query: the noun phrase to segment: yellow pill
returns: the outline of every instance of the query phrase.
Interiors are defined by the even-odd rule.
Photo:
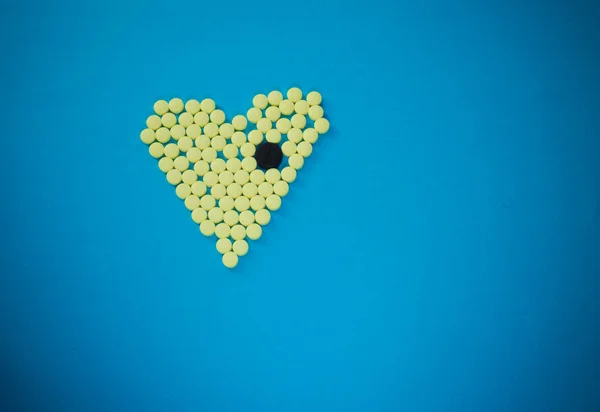
[[[249,183],[244,184],[242,188],[242,193],[243,193],[245,197],[249,198],[249,199],[257,195],[258,191],[258,189],[257,185],[251,182],[247,182]]]
[[[213,160],[210,165],[212,171],[213,171],[218,174],[222,173],[226,168],[226,164],[224,160],[219,158],[218,158],[214,160]]]
[[[281,116],[281,112],[279,108],[274,106],[271,106],[267,108],[265,113],[265,117],[272,122],[274,122],[278,120]]]
[[[268,130],[265,136],[267,141],[271,143],[279,143],[281,140],[281,134],[278,130],[274,129]]]
[[[223,123],[219,128],[219,134],[224,137],[227,138],[231,138],[235,130],[232,124],[228,123]]]
[[[239,224],[232,227],[231,228],[230,233],[231,237],[235,240],[239,240],[243,239],[246,235],[246,228]],[[241,218],[241,213],[240,216]]]
[[[265,176],[266,181],[272,184],[273,184],[280,180],[281,176],[280,171],[276,168],[271,168],[266,171]]]
[[[240,149],[242,156],[246,158],[251,157],[255,154],[256,148],[254,144],[247,142],[248,143],[244,143]]]
[[[288,166],[281,171],[281,176],[282,180],[287,182],[290,183],[294,181],[295,181],[297,174],[296,169]]]
[[[301,169],[303,167],[304,163],[304,159],[301,155],[297,154],[293,154],[288,158],[288,162],[291,167],[297,170]]]
[[[284,155],[288,157],[297,152],[297,147],[295,143],[291,141],[287,141],[282,144],[281,148]]]
[[[169,170],[173,169],[173,162],[172,158],[164,157],[159,160],[158,165],[159,169],[166,174]]]
[[[231,241],[227,238],[223,238],[218,240],[216,244],[216,248],[219,253],[224,254],[231,251],[233,246]]]
[[[262,233],[262,229],[260,225],[259,225],[255,223],[253,224],[252,224],[246,229],[246,233],[249,239],[253,240],[257,240],[261,237]]]
[[[257,123],[257,130],[263,133],[265,133],[272,128],[272,123],[269,119],[265,118],[261,118]]]
[[[219,175],[214,172],[210,171],[203,176],[203,180],[206,186],[208,187],[212,187],[218,183],[218,177]]]
[[[180,183],[176,188],[176,194],[180,199],[184,199],[189,196],[191,195],[191,189],[189,185],[185,183]]]
[[[227,160],[226,165],[227,170],[235,174],[236,172],[240,171],[241,167],[241,160],[236,157],[234,157]]]
[[[253,99],[253,106],[259,109],[265,109],[267,106],[269,102],[267,96],[263,94],[257,94]]]
[[[208,211],[216,206],[216,201],[212,195],[204,195],[204,196],[200,198],[200,204],[199,204],[204,210]]]
[[[233,251],[236,255],[241,256],[245,256],[247,253],[249,248],[248,243],[243,239],[239,239],[241,240],[236,240],[233,244]]]
[[[239,221],[239,213],[233,210],[229,210],[225,212],[223,220],[229,227],[236,225]],[[232,199],[232,203],[233,205],[233,201]]]
[[[182,172],[188,169],[189,167],[189,163],[188,159],[184,156],[178,156],[178,157],[174,159],[174,168]]]
[[[303,140],[311,144],[315,144],[318,139],[318,135],[317,131],[313,128],[308,128],[304,130],[303,135]]]
[[[314,121],[318,119],[323,117],[324,112],[321,106],[315,105],[316,106],[311,106],[308,112],[309,117]]]
[[[187,127],[193,124],[194,120],[193,115],[187,112],[184,112],[179,116],[178,121],[181,126],[186,127]]]
[[[238,153],[238,148],[233,144],[227,144],[223,149],[223,154],[225,158],[232,160],[237,157]]]
[[[249,180],[249,174],[247,171],[243,170],[239,170],[235,172],[234,177],[234,181],[239,184],[242,185],[246,184]]]
[[[242,115],[236,115],[232,120],[232,126],[233,126],[235,130],[242,131],[240,130],[245,130],[247,126],[247,118]]]
[[[186,135],[186,128],[179,124],[175,124],[170,130],[170,133],[173,138],[173,139],[178,140],[184,136]]]
[[[219,201],[219,206],[222,210],[226,212],[225,215],[234,208],[234,199],[228,196],[223,196]],[[227,220],[225,220],[226,222],[227,224]],[[238,212],[233,212],[236,213]]]
[[[169,143],[171,144],[167,144],[164,148],[164,155],[169,158],[174,159],[179,155],[179,149],[177,145],[173,143]]]
[[[250,181],[256,185],[258,185],[265,181],[265,176],[263,171],[258,169],[253,171],[250,174]]]
[[[209,170],[209,164],[207,161],[203,160],[198,160],[194,165],[194,170],[198,176],[204,176]]]
[[[215,149],[211,147],[208,147],[202,151],[202,159],[208,162],[211,162],[217,158],[217,153]]]
[[[201,108],[199,101],[195,99],[191,99],[186,102],[185,106],[185,110],[188,112],[193,115],[199,112]]]
[[[197,174],[192,170],[185,170],[182,174],[182,181],[187,184],[190,185],[197,181]]]
[[[288,183],[282,180],[280,180],[273,185],[273,190],[275,194],[281,197],[282,197],[286,196],[289,192],[289,187]]]
[[[287,92],[287,98],[293,102],[298,102],[302,97],[302,90],[297,87],[291,87]]]
[[[242,161],[242,169],[250,173],[256,169],[257,165],[256,159],[252,157],[247,157],[249,158],[244,158]]]
[[[263,226],[267,225],[270,221],[271,217],[271,215],[269,211],[265,209],[261,209],[256,211],[255,215],[255,219],[257,223]]]
[[[219,131],[219,126],[214,123],[210,123],[210,122],[204,126],[204,134],[206,135],[210,138],[214,137],[217,135]]]
[[[206,236],[210,236],[214,234],[215,230],[215,225],[212,221],[208,220],[203,220],[200,224],[199,228],[201,233]]]
[[[226,145],[227,144],[226,140],[223,136],[219,135],[215,136],[211,139],[211,146],[217,151],[222,151]]]
[[[311,155],[312,151],[312,146],[309,142],[305,141],[301,141],[297,146],[297,151],[300,155],[304,157],[308,157]]]
[[[305,100],[298,100],[294,105],[294,109],[296,113],[304,115],[308,114],[309,108],[310,108],[309,103]]]
[[[239,148],[240,147],[246,142],[246,137],[245,133],[241,132],[236,132],[232,135],[231,139],[231,143],[235,145],[235,146]]]
[[[279,108],[282,114],[288,116],[286,115],[291,115],[294,111],[294,107],[295,107],[294,103],[292,101],[285,99],[287,100],[282,100],[279,106]]]
[[[172,113],[165,113],[161,118],[162,123],[165,127],[169,128],[175,125],[177,120],[175,115]]]
[[[219,207],[214,207],[208,211],[208,218],[215,223],[219,223],[223,221],[223,217],[224,213]]]
[[[188,195],[185,199],[184,203],[187,209],[191,211],[199,207],[200,205],[200,200],[198,196],[192,195]]]
[[[229,171],[225,170],[219,174],[219,182],[225,186],[228,186],[234,182],[234,174]]]
[[[274,106],[278,106],[281,101],[283,100],[283,96],[281,92],[277,91],[273,91],[268,94],[268,103]]]
[[[250,200],[250,206],[253,210],[257,211],[261,209],[264,209],[265,205],[266,205],[265,200],[262,196],[258,195],[254,195]]]
[[[249,226],[250,224],[254,223],[254,213],[248,210],[244,210],[246,211],[241,212],[239,216],[239,221],[241,225],[245,226]]]
[[[228,238],[230,235],[230,226],[224,223],[220,223],[216,226],[215,231],[215,235],[219,238]]]
[[[207,213],[204,209],[200,208],[197,208],[193,210],[191,215],[192,219],[195,223],[199,224],[206,220],[207,218]]]
[[[274,211],[278,210],[281,206],[281,197],[275,194],[272,194],[266,198],[266,205],[269,210]]]
[[[225,186],[221,184],[215,184],[211,189],[211,195],[217,200],[219,200],[226,196],[227,192]]]
[[[236,267],[238,263],[239,259],[237,255],[232,252],[228,252],[223,255],[222,260],[223,263],[226,267],[231,269]]]
[[[185,136],[180,139],[179,139],[177,144],[179,148],[182,152],[186,152],[193,147],[193,142],[191,138],[187,136]]]
[[[169,101],[169,110],[174,113],[177,114],[183,111],[184,107],[184,104],[181,98],[174,98]]]
[[[209,116],[207,113],[203,112],[199,112],[194,115],[194,123],[200,127],[204,127],[209,121]]]
[[[235,199],[242,195],[242,186],[237,183],[233,183],[227,186],[227,191],[228,195],[234,199]]]
[[[279,132],[283,134],[288,133],[292,126],[290,120],[286,118],[282,118],[278,120],[276,124],[276,128]]]
[[[179,170],[173,169],[166,173],[166,179],[170,184],[174,185],[178,185],[181,181],[181,173]]]
[[[155,141],[155,133],[152,129],[148,128],[145,128],[140,134],[140,139],[146,144],[150,144]]]
[[[147,127],[152,130],[156,130],[162,126],[161,118],[156,115],[152,115],[147,118],[146,123]]]
[[[288,136],[288,140],[296,144],[302,141],[303,135],[301,130],[297,128],[291,128],[287,135]]]
[[[207,186],[203,183],[205,182],[197,181],[191,185],[191,189],[192,193],[193,194],[200,197],[205,195],[207,191]]]
[[[198,138],[201,134],[201,130],[200,126],[196,124],[191,124],[193,125],[189,125],[186,129],[186,134],[189,138],[194,139]]]
[[[187,150],[186,156],[190,162],[191,163],[195,163],[201,159],[202,154],[201,150],[196,147],[193,147]]]
[[[250,206],[250,201],[247,197],[243,196],[240,196],[235,199],[234,203],[235,209],[241,212],[248,209]]]
[[[247,111],[247,119],[252,123],[256,123],[261,117],[262,119],[262,112],[259,108],[253,107]]]
[[[273,187],[271,183],[267,182],[262,182],[258,187],[258,192],[262,197],[266,198],[272,194],[273,192]]]
[[[166,143],[170,140],[171,136],[169,129],[165,128],[166,127],[161,127],[155,132],[156,138],[156,140],[162,143]]]
[[[206,113],[210,113],[214,111],[216,106],[214,101],[209,98],[203,99],[200,105],[202,111]]]
[[[154,105],[153,107],[155,112],[156,113],[160,116],[161,116],[169,111],[169,105],[167,101],[165,100],[158,100]]]
[[[330,125],[328,120],[324,118],[319,118],[321,119],[317,119],[314,123],[314,127],[316,131],[320,134],[324,134],[328,132]]]
[[[258,130],[252,130],[248,135],[248,141],[253,144],[257,146],[263,141],[263,133]]]
[[[195,139],[195,144],[198,149],[203,150],[209,147],[210,145],[210,139],[209,137],[205,135],[201,135]]]
[[[299,129],[303,129],[306,125],[306,118],[304,115],[298,114],[294,114],[291,119],[291,123],[293,127]]]
[[[222,125],[225,121],[225,114],[222,110],[218,109],[213,111],[210,114],[210,118],[211,122],[217,125]]]
[[[164,147],[161,143],[157,142],[153,142],[149,147],[149,152],[151,156],[155,158],[159,158],[163,156],[164,152]]]
[[[309,92],[306,99],[310,106],[319,105],[320,105],[322,101],[322,97],[320,93],[315,91],[311,91],[313,92]]]

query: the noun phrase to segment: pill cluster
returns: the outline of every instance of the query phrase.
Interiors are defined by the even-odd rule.
[[[245,115],[237,115],[228,122],[225,113],[209,98],[200,101],[192,99],[184,103],[182,99],[160,100],[154,104],[154,113],[146,119],[146,127],[140,134],[141,141],[148,145],[150,155],[158,160],[158,168],[166,174],[166,180],[175,187],[175,192],[190,212],[192,220],[199,225],[200,232],[206,236],[217,236],[216,248],[227,268],[234,268],[238,263],[238,257],[246,255],[249,247],[247,240],[258,240],[262,234],[262,228],[270,222],[271,213],[281,208],[281,198],[288,194],[290,184],[295,181],[298,171],[303,167],[305,158],[309,157],[320,135],[327,133],[329,125],[321,105],[322,96],[313,90],[304,97],[300,88],[294,87],[287,90],[286,99],[280,91],[255,95],[252,101],[253,106]]]

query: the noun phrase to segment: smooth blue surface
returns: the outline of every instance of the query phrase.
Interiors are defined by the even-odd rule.
[[[147,3],[122,1],[93,9],[81,4],[19,2],[1,7],[3,144],[0,271],[0,411],[289,411],[589,411],[600,408],[598,337],[600,254],[600,88],[599,9],[592,4],[560,2],[370,2],[159,2]],[[156,98],[212,96],[230,115],[246,111],[255,93],[293,85],[322,91],[333,132],[322,140],[262,238],[233,273],[222,266],[213,241],[202,237],[138,137]]]

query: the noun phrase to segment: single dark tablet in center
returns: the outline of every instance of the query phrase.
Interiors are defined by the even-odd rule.
[[[257,149],[254,156],[256,160],[259,167],[265,170],[272,168],[278,168],[281,163],[283,156],[282,150],[278,144],[268,142],[264,142]]]

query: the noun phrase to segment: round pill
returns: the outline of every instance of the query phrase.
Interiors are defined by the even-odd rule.
[[[267,96],[263,94],[257,94],[253,99],[253,106],[259,109],[265,109],[267,106],[269,102]]]
[[[191,114],[193,115],[200,111],[200,103],[195,99],[191,99],[186,102],[185,106],[185,110]]]
[[[318,139],[318,135],[317,131],[313,128],[308,128],[304,130],[303,135],[303,140],[311,144],[315,144]]]
[[[223,124],[219,126],[219,134],[222,136],[226,138],[231,138],[231,137],[235,131],[235,130],[232,124],[228,123],[223,123]]]
[[[236,255],[241,256],[243,256],[247,254],[249,248],[248,243],[243,239],[239,239],[241,240],[236,240],[233,244],[233,251]]]
[[[181,98],[174,98],[169,101],[169,110],[174,113],[177,114],[183,111],[184,107],[184,104]]]
[[[178,156],[178,157],[174,159],[174,168],[182,172],[188,169],[189,167],[189,160],[184,156]]]
[[[236,157],[234,157],[227,160],[226,165],[227,170],[233,173],[240,171],[241,167],[241,160]]]
[[[258,186],[254,183],[250,182],[243,185],[242,190],[243,195],[248,198],[251,198],[257,195],[258,191]]]
[[[195,163],[201,159],[202,154],[201,150],[196,147],[191,147],[193,148],[188,149],[186,153],[186,156],[190,163]]]
[[[250,206],[250,202],[248,198],[244,196],[240,196],[235,199],[234,203],[235,209],[241,212],[248,209]]]
[[[321,119],[317,119],[314,123],[314,127],[316,131],[320,134],[324,134],[328,132],[330,125],[328,120],[324,118],[319,118]]]
[[[194,115],[194,123],[200,127],[204,127],[209,121],[209,116],[207,113],[203,112],[199,112]]]
[[[158,165],[159,169],[166,174],[169,170],[173,169],[173,159],[166,157],[164,157],[159,160]]]
[[[258,145],[263,141],[263,133],[258,130],[252,130],[248,135],[248,141],[253,144],[257,146]]]
[[[223,159],[219,158],[218,158],[214,160],[213,160],[210,165],[212,171],[213,171],[218,174],[222,173],[226,168],[226,163]]]
[[[269,119],[265,118],[261,118],[257,123],[257,130],[258,130],[263,133],[265,133],[272,128],[272,123]]]
[[[272,184],[280,180],[281,176],[280,171],[275,168],[271,168],[273,169],[268,169],[265,173],[265,177],[266,181]]]
[[[142,141],[146,144],[150,144],[155,141],[155,133],[152,129],[148,128],[146,128],[140,133],[140,137]]]
[[[242,195],[243,190],[241,185],[237,183],[231,183],[231,184],[227,186],[227,191],[228,195],[234,199]]]
[[[190,195],[191,195],[191,189],[189,185],[185,183],[182,183],[176,186],[176,194],[180,199],[184,199]]]
[[[204,127],[204,134],[211,138],[215,137],[218,134],[219,128],[215,123],[208,122]]]
[[[210,140],[208,136],[204,135],[201,135],[195,139],[195,144],[198,149],[203,150],[209,147],[210,145]]]
[[[250,174],[250,180],[252,184],[258,185],[264,182],[265,180],[265,176],[263,171],[258,169],[253,171]]]
[[[288,133],[291,128],[291,121],[286,118],[282,118],[278,120],[276,124],[276,128],[280,133],[284,134]]]
[[[324,112],[321,106],[315,105],[316,106],[311,106],[308,112],[309,117],[314,121],[318,119],[323,117]]]
[[[240,131],[246,129],[247,125],[247,118],[242,115],[236,115],[232,120],[232,125],[234,129]]]
[[[296,113],[304,115],[308,114],[309,109],[310,107],[307,101],[305,100],[300,100],[295,103],[294,108],[294,109]]]
[[[203,220],[200,224],[199,228],[201,233],[206,236],[210,236],[214,234],[215,230],[215,225],[212,221],[208,220]]]
[[[315,91],[310,91],[312,92],[309,92],[306,99],[310,106],[319,105],[321,104],[322,100],[321,94],[320,93]]]
[[[232,159],[237,158],[238,152],[238,148],[233,144],[227,144],[223,149],[223,155],[228,159]]]
[[[165,100],[160,100],[156,101],[153,107],[156,114],[160,115],[161,116],[169,111],[169,105],[167,101]]]
[[[283,96],[281,92],[277,91],[272,91],[268,94],[267,99],[268,97],[268,103],[274,106],[278,106],[281,101],[283,100]]]
[[[235,146],[239,148],[240,147],[246,142],[246,135],[242,132],[236,132],[232,135],[231,139],[231,143],[235,145]]]
[[[288,141],[298,144],[301,140],[302,142],[303,135],[302,130],[301,130],[297,128],[291,128],[287,135],[288,139]]]
[[[209,163],[203,160],[198,160],[194,165],[194,170],[198,176],[204,176],[209,170]]]
[[[246,229],[246,233],[249,239],[254,240],[256,240],[260,238],[262,234],[262,230],[261,226],[255,223],[253,223]]]
[[[288,157],[297,152],[297,147],[295,143],[291,141],[287,141],[283,143],[281,148],[284,155]]]
[[[244,158],[251,157],[255,154],[256,150],[256,146],[254,144],[247,142],[248,143],[244,143],[240,149],[240,152]]]
[[[291,119],[291,123],[294,128],[303,129],[306,125],[306,118],[304,115],[300,114],[294,114]]]
[[[179,149],[177,145],[178,144],[171,143],[167,144],[164,148],[164,155],[169,158],[174,159],[179,155]]]
[[[288,166],[281,171],[281,177],[283,181],[290,183],[294,181],[295,181],[297,174],[296,169]]]
[[[271,106],[266,109],[265,114],[266,119],[271,120],[269,121],[274,122],[278,120],[281,116],[281,112],[279,108],[274,106]]]
[[[231,240],[227,238],[223,238],[218,240],[216,244],[216,248],[219,253],[224,254],[231,251],[233,246]]]
[[[242,169],[248,172],[251,172],[256,169],[257,165],[256,159],[253,157],[247,157],[249,158],[244,158],[242,161]]]
[[[216,109],[210,113],[210,118],[211,122],[217,125],[220,125],[224,123],[226,118],[225,113],[221,110],[220,109]]]
[[[279,106],[279,108],[282,114],[287,116],[288,115],[292,114],[294,111],[294,104],[292,101],[285,99],[287,100],[282,100],[282,101]]]
[[[267,131],[266,135],[265,135],[267,142],[274,143],[279,143],[281,140],[281,134],[278,130],[274,129],[270,129],[272,130]]]
[[[216,206],[216,202],[213,196],[211,195],[204,195],[200,200],[200,204],[199,204],[204,210],[208,211]]]
[[[235,240],[239,240],[244,238],[246,235],[246,228],[239,224],[232,227],[231,228],[230,233],[231,237]],[[241,218],[241,213],[240,216]]]
[[[181,126],[186,127],[187,127],[193,124],[194,120],[193,115],[189,113],[185,112],[179,116],[178,121]]]
[[[262,182],[258,187],[258,192],[262,197],[266,198],[272,194],[273,192],[273,187],[271,183],[267,182]]]
[[[175,125],[177,120],[175,115],[172,113],[166,113],[161,117],[161,121],[164,127],[170,128],[174,125]]]
[[[219,182],[225,186],[228,186],[234,182],[234,174],[229,171],[225,170],[219,174]]]
[[[217,153],[215,149],[211,147],[208,147],[202,151],[202,159],[208,162],[211,162],[217,158]]]
[[[147,118],[146,123],[147,127],[152,130],[156,130],[162,126],[161,118],[156,115],[152,115]]]
[[[193,147],[193,142],[191,138],[187,136],[185,136],[180,139],[179,139],[177,144],[180,150],[184,152],[188,152],[186,151]]]
[[[195,223],[199,224],[207,219],[207,213],[204,209],[200,208],[197,208],[192,211],[192,219]]]
[[[214,207],[208,211],[208,218],[215,223],[219,223],[223,221],[224,212],[218,207]]]
[[[173,138],[173,139],[178,140],[184,136],[186,135],[186,128],[179,124],[175,124],[170,130],[170,133]]]
[[[283,156],[282,150],[279,145],[274,143],[267,142],[260,145],[256,150],[254,157],[261,168],[266,170],[272,168],[277,168],[281,163]]]
[[[302,97],[302,91],[297,87],[291,87],[287,92],[287,98],[293,102],[295,102],[299,101]]]
[[[297,154],[293,154],[288,158],[288,162],[291,167],[297,170],[301,169],[303,167],[304,163],[304,159],[301,155]]]
[[[215,172],[211,171],[209,171],[203,176],[203,180],[204,182],[207,187],[211,187],[218,183],[218,176]]]
[[[157,142],[153,142],[149,147],[149,152],[151,156],[155,158],[159,158],[163,156],[164,152],[164,147],[161,143]]]
[[[210,113],[215,110],[216,104],[215,106],[215,102],[212,99],[208,98],[207,98],[203,100],[202,101],[200,105],[202,111],[206,113]]]
[[[253,223],[254,223],[254,213],[248,210],[245,210],[239,214],[239,223],[244,226],[248,226]]]
[[[278,210],[281,206],[281,197],[275,194],[272,194],[266,198],[266,204],[267,208],[273,211],[274,211]]]
[[[162,127],[155,131],[156,140],[162,143],[166,143],[170,140],[171,136],[169,129],[165,128],[166,127]]]
[[[262,119],[262,112],[259,108],[253,107],[247,111],[247,119],[252,123],[256,123],[261,117]]]
[[[212,186],[211,191],[211,195],[217,200],[221,199],[226,196],[227,192],[225,186],[221,184],[216,184]]]
[[[239,184],[243,185],[249,181],[249,174],[247,171],[243,170],[239,170],[235,172],[234,177],[234,181]]]
[[[261,209],[264,209],[266,204],[264,197],[263,197],[259,195],[254,195],[250,200],[250,206],[253,210],[257,211]]]
[[[256,211],[255,216],[255,221],[259,224],[263,226],[267,225],[270,222],[271,216],[270,212],[266,209],[261,209]]]
[[[198,196],[192,195],[188,195],[185,199],[184,203],[187,209],[191,211],[199,207],[200,205],[200,200]]]
[[[206,194],[207,189],[205,183],[200,181],[195,181],[191,186],[191,192],[195,195],[200,197]]]
[[[223,136],[219,135],[215,136],[211,139],[211,147],[212,147],[217,151],[222,151],[226,145],[227,144],[226,140]]]
[[[228,196],[223,196],[219,201],[219,206],[222,210],[226,212],[226,213],[230,211],[234,208],[234,199]]]
[[[215,235],[219,238],[228,238],[230,235],[230,226],[224,223],[220,223],[216,226],[215,231]]]
[[[289,191],[289,187],[288,183],[282,180],[280,180],[273,185],[273,190],[275,194],[281,197],[283,197],[287,195]]]
[[[226,224],[230,226],[230,227],[236,225],[239,221],[239,213],[233,210],[229,210],[224,213],[224,217],[223,220]]]
[[[223,255],[222,260],[223,263],[226,267],[231,269],[236,267],[238,263],[239,259],[237,255],[232,252],[228,252]]]
[[[182,181],[187,184],[190,185],[197,181],[197,174],[192,170],[185,170],[182,174]]]
[[[304,157],[308,157],[311,155],[312,151],[312,144],[306,141],[301,141],[297,146],[297,151],[300,155]]]

